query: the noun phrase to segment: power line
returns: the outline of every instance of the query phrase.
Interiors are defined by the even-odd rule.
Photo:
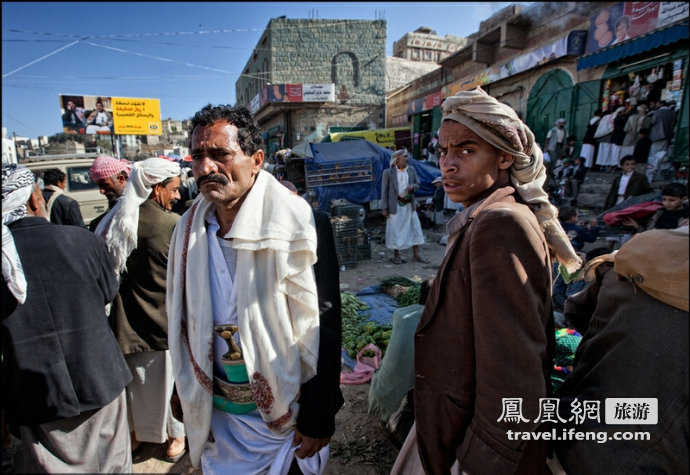
[[[2,77],[3,79],[17,72],[41,61],[53,55],[74,45],[82,40],[77,40],[73,42],[41,57],[5,74],[4,73]]]

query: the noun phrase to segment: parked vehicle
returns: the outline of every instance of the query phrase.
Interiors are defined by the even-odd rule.
[[[43,175],[46,169],[57,168],[66,173],[66,187],[64,194],[76,200],[79,204],[81,213],[85,224],[89,224],[91,220],[107,210],[108,202],[105,196],[101,194],[99,188],[90,178],[89,170],[98,153],[90,154],[54,155],[33,156],[21,164],[32,170],[42,190],[43,187]]]

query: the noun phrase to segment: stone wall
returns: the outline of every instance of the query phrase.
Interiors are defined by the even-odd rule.
[[[275,18],[270,20],[268,27],[252,54],[236,84],[237,103],[246,105],[258,91],[268,82],[275,84],[296,83],[334,83],[337,97],[342,90],[347,93],[346,103],[350,105],[383,105],[385,101],[386,39],[386,22],[382,20],[321,20]]]

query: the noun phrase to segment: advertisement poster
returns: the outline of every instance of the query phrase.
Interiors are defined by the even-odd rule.
[[[67,95],[59,95],[60,110],[63,132],[71,134],[104,135],[160,135],[162,131],[160,112],[160,103],[159,99],[135,98],[124,98],[105,96]]]
[[[114,133],[118,135],[160,135],[162,130],[159,99],[131,98],[112,97],[112,105],[114,125]]]
[[[589,29],[587,53],[592,53],[606,47],[613,46],[633,38],[640,36],[682,20],[688,18],[689,7],[687,2],[623,2],[601,10],[592,16]]]

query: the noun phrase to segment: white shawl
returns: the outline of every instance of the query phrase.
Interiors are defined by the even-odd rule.
[[[319,316],[316,286],[312,267],[316,260],[316,234],[312,212],[307,202],[293,195],[266,171],[260,171],[239,212],[228,235],[238,253],[236,278],[238,322],[243,353],[255,401],[266,424],[274,433],[283,434],[293,429],[296,424],[300,386],[316,374],[319,338]],[[214,212],[214,205],[201,196],[179,221],[172,236],[167,281],[167,301],[169,346],[177,388],[183,410],[192,463],[197,467],[209,433],[212,408],[213,348],[213,317],[209,269],[209,254],[205,220],[206,212]]]
[[[137,246],[139,215],[139,208],[149,197],[154,185],[162,182],[166,179],[180,175],[180,164],[161,158],[153,157],[133,164],[131,175],[123,192],[123,196],[101,221],[96,228],[95,233],[103,237],[114,259],[116,273],[120,276],[126,269],[126,263],[129,256]]]

